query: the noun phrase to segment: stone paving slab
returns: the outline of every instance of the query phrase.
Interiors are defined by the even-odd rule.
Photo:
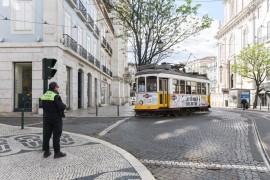
[[[43,158],[43,152],[41,151],[42,141],[42,129],[36,128],[26,128],[22,130],[18,127],[5,125],[0,124],[0,180],[19,179],[25,179],[98,179],[154,179],[150,172],[136,159],[130,154],[122,149],[104,141],[86,136],[64,132],[61,138],[61,145],[62,151],[67,153],[66,157],[58,159],[53,159],[53,154],[47,158]]]

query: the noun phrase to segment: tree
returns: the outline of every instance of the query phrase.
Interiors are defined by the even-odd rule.
[[[118,36],[125,37],[131,42],[136,66],[147,64],[157,63],[172,54],[176,45],[178,45],[183,41],[204,29],[210,27],[212,20],[206,14],[202,17],[196,16],[199,8],[200,4],[192,5],[192,0],[184,0],[177,4],[175,0],[120,0],[111,4],[111,5],[114,10],[117,21],[120,25],[124,27],[124,34]]]
[[[254,108],[258,107],[257,106],[257,101],[259,92],[261,91],[260,86],[263,83],[267,76],[270,71],[270,52],[268,47],[267,49],[264,45],[260,44],[257,44],[244,48],[241,52],[236,58],[235,62],[232,66],[232,70],[242,76],[247,78],[252,79],[255,81],[256,89],[255,99],[253,105]]]

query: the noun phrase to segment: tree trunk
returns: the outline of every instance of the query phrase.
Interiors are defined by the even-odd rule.
[[[257,104],[259,91],[259,87],[257,86],[256,90],[255,99],[253,105],[253,109],[257,108]]]

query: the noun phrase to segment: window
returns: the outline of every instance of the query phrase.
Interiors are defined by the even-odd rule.
[[[269,12],[270,8],[270,0],[267,0],[267,12]]]
[[[147,88],[147,92],[156,92],[157,90],[157,77],[155,76],[150,76],[146,78]]]
[[[32,0],[14,0],[13,8],[14,6],[13,13],[13,19],[16,21],[12,21],[13,25],[13,33],[18,33],[18,31],[20,31],[19,33],[27,34],[34,33],[34,31],[35,23],[32,22],[35,22],[35,14],[33,9],[35,8]]]
[[[206,95],[206,83],[202,83],[201,86],[202,84],[201,93],[201,94]]]
[[[65,14],[65,22],[64,20],[65,25],[64,30],[64,34],[69,34],[67,35],[71,36],[71,17],[66,11]]]
[[[261,5],[257,10],[257,16],[258,20],[260,17],[260,12],[262,8],[261,9]]]
[[[267,39],[270,39],[270,21],[268,21],[267,24]]]
[[[178,94],[179,92],[179,80],[173,79],[173,93],[174,93]]]
[[[14,82],[15,88],[14,86],[15,107],[15,111],[19,109],[20,108],[25,108],[28,110],[32,110],[32,63],[15,63],[14,68],[15,75],[14,78]]]
[[[87,36],[87,45],[86,43],[87,47],[87,51],[89,54],[91,47],[90,49],[91,40],[90,42],[90,38],[91,37]]]
[[[82,28],[78,26],[77,28],[78,30],[78,42],[76,42],[80,45],[82,45],[82,38],[83,40],[82,33]]]
[[[186,94],[185,93],[185,81],[184,80],[180,80],[180,93]]]
[[[244,29],[243,34],[243,48],[246,47],[247,47],[248,41],[248,36],[247,29]]]
[[[234,55],[235,45],[235,38],[233,33],[230,38],[229,45],[229,54],[230,56]]]
[[[144,77],[140,77],[139,79],[138,77],[138,92],[145,92],[145,78]]]
[[[190,81],[186,81],[186,94],[191,94],[191,82]]]
[[[262,38],[262,29],[260,26],[257,30],[257,43],[261,43],[263,39]]]
[[[197,93],[200,94],[201,94],[201,83],[197,83]]]
[[[196,87],[197,83],[195,82],[191,82],[191,93],[193,94],[197,94],[197,92],[196,89],[197,91]]]

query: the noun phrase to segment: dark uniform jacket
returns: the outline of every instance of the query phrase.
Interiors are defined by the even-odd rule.
[[[63,112],[66,108],[66,106],[62,101],[61,97],[56,93],[52,91],[48,91],[42,96],[41,101],[42,99],[42,105],[44,112],[44,117],[47,118],[47,117],[53,119],[57,118],[56,119],[64,117],[63,116]]]

